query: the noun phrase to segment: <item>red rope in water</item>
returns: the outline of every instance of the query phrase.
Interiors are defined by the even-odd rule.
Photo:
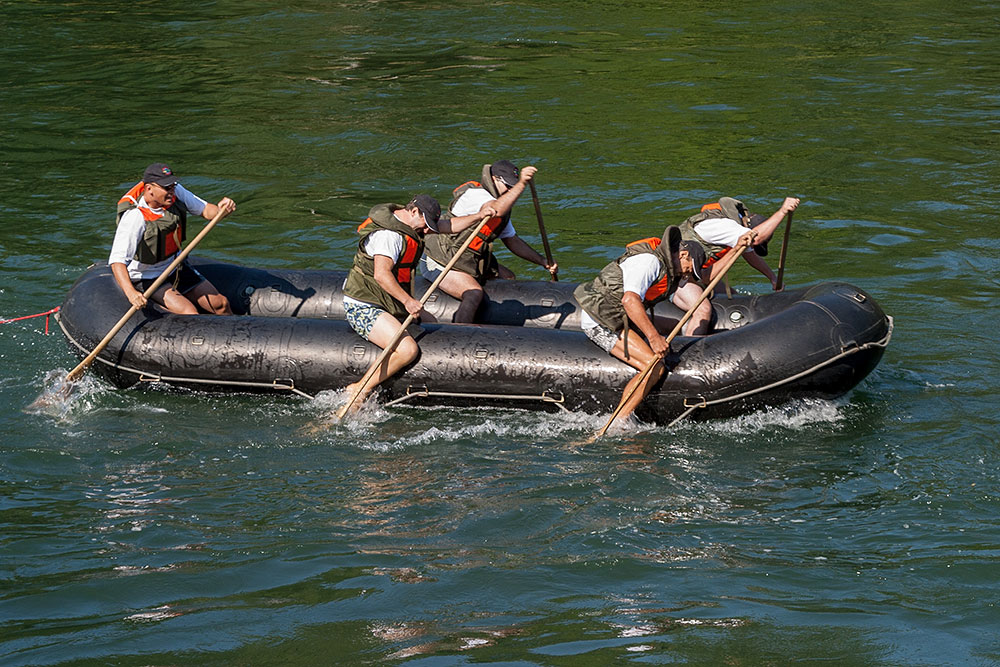
[[[0,320],[0,324],[4,324],[38,317],[45,316],[45,334],[48,335],[49,331],[49,317],[60,310],[60,306],[58,306],[50,310],[35,314],[8,319]]]

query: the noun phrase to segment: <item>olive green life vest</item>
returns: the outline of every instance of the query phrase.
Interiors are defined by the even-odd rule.
[[[495,270],[496,262],[492,254],[492,244],[509,224],[510,211],[505,216],[491,218],[471,242],[467,251],[463,253],[453,268],[473,276],[483,285]],[[475,230],[474,226],[455,234],[432,234],[426,238],[426,251],[429,258],[442,265],[446,265]],[[461,196],[473,188],[484,189],[495,199],[499,197],[490,173],[490,164],[483,165],[482,182],[469,181],[454,189],[452,201],[448,212],[454,215],[454,208]]]
[[[362,236],[344,287],[344,294],[354,299],[378,306],[397,318],[405,318],[408,314],[403,304],[383,289],[376,280],[374,271],[375,259],[365,251],[365,245],[370,234],[383,229],[394,231],[403,235],[405,244],[404,250],[393,267],[393,274],[400,286],[408,293],[412,294],[412,278],[423,251],[424,243],[421,234],[397,218],[392,214],[405,207],[394,204],[378,204],[371,209],[368,217],[356,230]]]
[[[138,208],[145,221],[145,228],[142,240],[138,245],[133,259],[143,264],[152,265],[163,261],[171,257],[179,251],[186,236],[187,209],[178,199],[160,215],[147,208],[138,206],[138,200],[142,197],[144,183],[140,182],[134,186],[119,200],[117,207],[116,224],[120,224],[122,217],[127,211]]]
[[[717,261],[730,250],[730,246],[721,245],[707,242],[696,232],[696,226],[705,220],[722,218],[734,220],[743,226],[747,227],[744,217],[748,212],[741,201],[728,197],[724,197],[717,203],[705,204],[698,213],[689,217],[679,226],[683,240],[694,240],[701,245],[706,255],[706,266],[709,266]]]
[[[603,326],[614,332],[622,331],[625,327],[626,313],[621,301],[624,295],[624,289],[621,263],[629,258],[642,253],[652,253],[660,260],[661,268],[656,280],[642,297],[645,308],[649,309],[672,295],[678,287],[679,279],[667,248],[660,238],[649,238],[630,243],[622,255],[602,269],[593,281],[579,285],[574,291],[574,295],[581,307]]]

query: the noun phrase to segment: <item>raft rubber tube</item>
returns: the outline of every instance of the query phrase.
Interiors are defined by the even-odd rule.
[[[361,339],[343,319],[341,288],[347,272],[256,269],[195,258],[191,262],[231,301],[235,316],[175,315],[150,306],[135,314],[96,359],[91,369],[121,388],[148,381],[214,391],[283,391],[308,396],[355,382],[377,358],[381,349]],[[784,292],[713,298],[714,333],[706,337],[675,337],[667,361],[669,372],[635,412],[640,419],[664,423],[693,411],[696,418],[732,415],[795,398],[841,396],[858,384],[878,364],[891,337],[892,321],[866,292],[845,283],[826,282]],[[614,408],[635,370],[601,350],[579,330],[579,307],[572,295],[573,284],[537,281],[491,281],[479,315],[484,325],[427,324],[410,328],[422,349],[418,361],[380,386],[383,401],[425,404],[498,405],[605,412]],[[83,358],[130,307],[107,266],[92,266],[74,283],[57,316],[72,351]],[[427,309],[441,321],[449,321],[459,302],[440,292],[430,299]],[[676,320],[684,313],[668,303],[658,305],[655,315]],[[415,293],[422,294],[427,285],[418,283]]]

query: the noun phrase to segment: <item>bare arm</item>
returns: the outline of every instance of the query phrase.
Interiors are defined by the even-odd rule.
[[[765,243],[771,239],[775,231],[786,215],[796,209],[800,202],[799,198],[786,197],[780,208],[762,223],[754,228],[758,235],[755,244]]]
[[[660,356],[664,356],[668,349],[665,338],[660,334],[648,316],[641,298],[635,292],[625,291],[621,302],[630,321],[638,327],[645,337],[654,353]]]
[[[537,171],[537,168],[533,166],[525,166],[520,170],[518,182],[510,186],[506,192],[494,201],[494,206],[497,211],[497,215],[504,216],[510,212],[514,204],[526,188],[528,183]]]
[[[479,212],[470,215],[448,218],[442,217],[438,224],[438,233],[451,234],[460,232],[476,224],[485,218],[489,218],[497,216],[497,212],[493,205],[493,200],[483,205]]]
[[[507,248],[515,255],[527,261],[534,263],[547,269],[551,273],[555,273],[558,269],[558,265],[555,261],[551,266],[546,263],[546,259],[536,251],[522,239],[517,235],[502,239]]]
[[[768,278],[774,288],[776,282],[776,275],[764,259],[752,251],[743,254],[743,256],[747,263]]]
[[[234,201],[228,197],[224,197],[218,204],[207,203],[201,214],[205,219],[210,220],[214,218],[221,210],[226,210],[227,215],[230,214],[236,210],[236,205]]]
[[[135,289],[130,278],[126,265],[122,263],[117,262],[110,264],[112,273],[119,287],[130,303],[139,310],[146,305],[147,301],[143,294]]]

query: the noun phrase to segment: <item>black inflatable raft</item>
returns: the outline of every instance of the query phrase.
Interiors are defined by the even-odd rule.
[[[379,354],[379,349],[358,337],[343,319],[341,289],[346,272],[255,269],[194,258],[191,262],[231,300],[236,317],[172,315],[149,307],[134,315],[96,360],[92,369],[121,388],[148,381],[201,389],[228,391],[280,391],[309,396],[356,381]],[[642,419],[666,423],[692,411],[698,416],[731,415],[801,397],[838,397],[853,388],[877,365],[892,334],[892,321],[866,292],[845,283],[829,282],[783,292],[714,299],[714,335],[700,338],[674,338],[668,360],[669,373],[635,414]],[[579,329],[579,307],[572,296],[573,283],[494,281],[480,313],[485,325],[428,324],[412,328],[422,352],[417,362],[382,386],[382,398],[392,403],[512,405],[606,412],[617,406],[623,387],[636,371],[596,347]],[[75,282],[57,316],[72,349],[81,357],[91,350],[130,307],[106,266],[94,266]],[[458,302],[439,292],[426,306],[442,323],[450,320]],[[657,316],[679,318],[683,313],[668,303],[659,305]],[[421,295],[428,283],[422,282],[416,286]]]

